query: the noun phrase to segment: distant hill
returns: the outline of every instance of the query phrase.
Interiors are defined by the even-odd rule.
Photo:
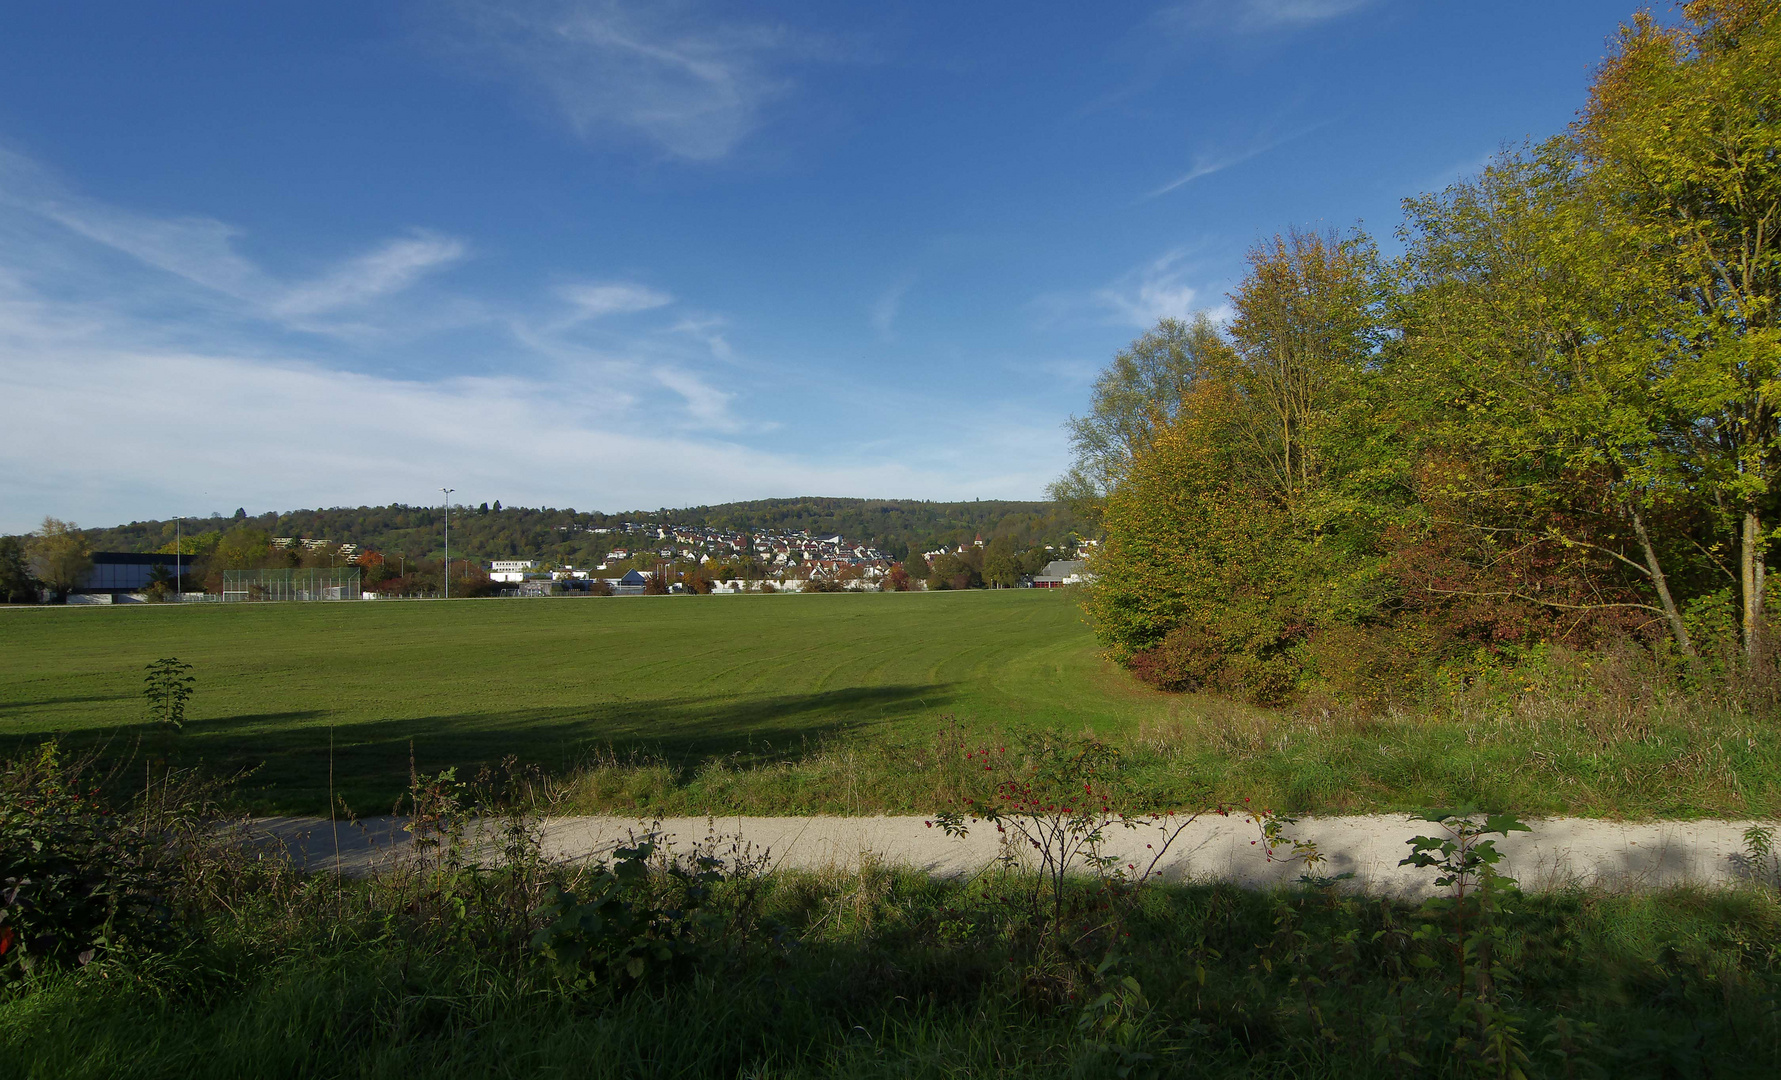
[[[619,535],[594,533],[630,522],[713,527],[737,531],[837,533],[900,558],[911,547],[924,551],[981,536],[987,541],[1006,536],[1019,548],[1061,543],[1074,535],[1087,535],[1089,525],[1061,503],[993,500],[962,502],[806,497],[762,500],[686,508],[606,514],[551,508],[453,506],[450,540],[454,557],[495,558],[534,557],[573,563],[596,560],[624,541]],[[438,557],[442,552],[443,507],[392,506],[338,508],[185,520],[182,529],[187,537],[246,525],[274,536],[325,539],[412,558]],[[85,530],[95,551],[154,551],[174,541],[173,521],[140,521],[117,527]]]

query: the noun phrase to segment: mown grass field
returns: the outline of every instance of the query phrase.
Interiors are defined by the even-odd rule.
[[[625,598],[604,600],[480,601],[0,610],[0,738],[10,742],[58,733],[80,743],[107,737],[120,746],[142,735],[142,667],[153,659],[173,655],[192,664],[199,683],[177,755],[225,765],[266,764],[246,787],[265,808],[312,809],[325,805],[332,738],[335,785],[359,813],[384,812],[407,783],[410,743],[421,770],[493,760],[509,752],[559,771],[607,750],[679,762],[779,760],[825,746],[928,738],[942,715],[997,729],[1089,728],[1118,737],[1169,703],[1102,661],[1071,597],[1044,592]]]
[[[1781,816],[1781,728],[1772,709],[1705,697],[1652,681],[1635,660],[1573,656],[1501,673],[1452,698],[1377,712],[1311,699],[1291,710],[1262,710],[1207,696],[1157,694],[1104,660],[1071,595],[1044,591],[962,593],[640,598],[0,610],[0,749],[11,753],[53,734],[75,747],[102,745],[119,760],[160,756],[221,769],[258,768],[237,790],[259,812],[323,812],[331,786],[355,814],[387,813],[407,786],[411,758],[422,773],[455,766],[463,777],[510,754],[569,780],[564,808],[580,812],[927,813],[980,790],[959,766],[964,748],[1017,744],[1024,732],[1094,733],[1122,750],[1124,795],[1135,810],[1243,800],[1305,813],[1394,812],[1473,801],[1530,815],[1572,814],[1633,818]],[[198,684],[186,730],[170,746],[142,721],[143,665],[165,655],[193,663]]]

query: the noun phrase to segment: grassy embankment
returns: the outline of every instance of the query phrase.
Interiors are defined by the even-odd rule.
[[[512,940],[471,930],[411,928],[396,901],[355,886],[338,902],[325,882],[288,885],[207,920],[200,939],[171,957],[122,958],[0,991],[0,1078],[401,1077],[989,1077],[1415,1077],[1499,1075],[1500,1066],[1474,1033],[1475,1008],[1458,1007],[1444,950],[1413,943],[1417,912],[1368,898],[1333,907],[1312,892],[1261,894],[1230,887],[1154,888],[1123,923],[1113,967],[1098,975],[1100,951],[1070,965],[1022,942],[1019,890],[868,869],[860,875],[776,875],[761,899],[759,935],[748,948],[716,951],[687,978],[617,996],[571,987]],[[1509,1037],[1527,1077],[1772,1077],[1781,1066],[1774,951],[1781,913],[1772,895],[1679,893],[1531,897],[1504,930],[1494,1033]]]
[[[468,796],[415,792],[435,813],[418,861],[363,882],[297,872],[274,851],[261,858],[217,831],[198,787],[179,777],[121,809],[84,804],[80,776],[0,761],[0,853],[52,871],[24,890],[21,930],[0,958],[0,1077],[455,1077],[560,1075],[634,1077],[1281,1076],[1772,1077],[1781,1066],[1781,901],[1771,857],[1756,880],[1737,890],[1521,895],[1503,885],[1413,905],[1313,885],[1264,893],[1225,885],[1168,885],[1111,874],[1062,882],[991,866],[971,880],[940,880],[874,863],[813,873],[772,870],[770,857],[716,835],[689,850],[618,852],[618,866],[550,861],[538,847],[538,819],[501,800],[503,779]],[[479,869],[452,838],[469,818],[502,819],[505,860]],[[52,870],[72,860],[123,900],[116,928],[91,904],[55,902],[85,890]]]
[[[998,744],[1035,730],[1092,731],[1125,751],[1124,787],[1135,808],[1247,797],[1300,812],[1396,811],[1471,799],[1534,813],[1633,817],[1768,816],[1781,812],[1781,726],[1658,689],[1631,664],[1543,663],[1498,681],[1482,680],[1441,707],[1366,716],[1348,709],[1273,711],[1148,691],[1103,660],[1070,595],[1026,591],[1001,593],[616,599],[0,611],[0,744],[9,751],[55,733],[76,746],[100,740],[123,752],[144,736],[139,695],[144,663],[172,655],[194,664],[199,688],[173,758],[218,767],[262,766],[241,790],[260,811],[323,810],[331,762],[336,792],[359,814],[387,811],[407,782],[410,750],[422,771],[494,761],[509,753],[574,779],[573,807],[587,811],[860,813],[934,810],[955,787],[958,727],[969,745]]]

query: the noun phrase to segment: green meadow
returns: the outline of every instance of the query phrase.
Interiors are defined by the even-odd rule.
[[[965,593],[637,598],[33,609],[0,612],[0,738],[10,742],[56,734],[80,746],[102,740],[119,750],[146,736],[140,691],[145,663],[170,655],[192,664],[199,684],[174,754],[224,767],[263,765],[245,789],[268,810],[325,806],[331,752],[335,787],[361,814],[386,810],[407,783],[411,745],[417,768],[465,767],[513,754],[557,772],[613,756],[675,763],[781,761],[842,743],[859,746],[928,738],[942,717],[997,730],[1086,727],[1116,738],[1168,702],[1104,662],[1072,598],[1045,590]]]
[[[1478,801],[1523,812],[1635,818],[1758,817],[1781,813],[1781,732],[1764,711],[1662,689],[1630,658],[1543,655],[1445,700],[1370,711],[1306,698],[1290,709],[1260,709],[1208,695],[1166,695],[1141,686],[1102,656],[1072,594],[1028,590],[925,593],[15,609],[0,612],[0,749],[12,754],[54,735],[73,749],[101,749],[125,785],[148,759],[252,773],[234,787],[251,810],[322,813],[332,790],[354,814],[387,813],[408,787],[411,763],[422,774],[454,766],[462,779],[511,755],[561,780],[559,806],[579,812],[926,813],[978,792],[960,766],[963,752],[1046,732],[1100,737],[1122,751],[1122,795],[1134,810],[1253,800],[1299,813],[1392,812]],[[146,724],[141,694],[144,665],[166,655],[191,663],[198,683],[184,731],[171,739]]]

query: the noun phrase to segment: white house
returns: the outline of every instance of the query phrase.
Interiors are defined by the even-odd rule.
[[[1033,579],[1033,586],[1037,588],[1052,588],[1089,583],[1095,576],[1085,571],[1086,562],[1082,560],[1057,560],[1051,562],[1037,575]]]

